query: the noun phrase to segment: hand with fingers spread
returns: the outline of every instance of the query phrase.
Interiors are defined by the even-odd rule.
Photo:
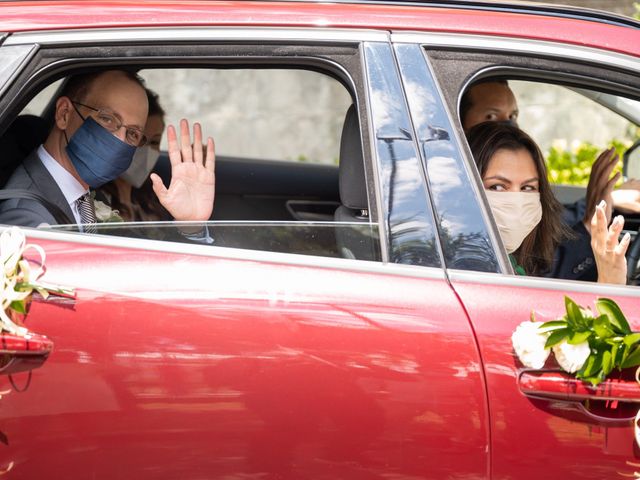
[[[604,211],[605,215],[606,225],[611,221],[613,203],[612,196],[613,187],[620,177],[620,172],[617,172],[613,177],[609,178],[618,162],[618,157],[613,146],[601,153],[593,164],[587,188],[586,201],[586,210],[583,222],[589,232],[592,224],[592,219],[595,213],[596,207],[603,199],[606,206]]]
[[[591,221],[591,244],[595,259],[598,272],[598,282],[603,283],[622,284],[626,284],[627,274],[627,264],[625,255],[630,242],[630,236],[627,232],[619,242],[618,239],[624,225],[624,218],[620,215],[615,217],[609,228],[607,228],[606,208],[608,208],[604,200],[597,205],[595,213]]]
[[[183,118],[180,123],[180,142],[178,142],[175,128],[171,125],[167,128],[168,150],[171,167],[171,182],[167,190],[158,175],[152,174],[153,189],[162,205],[176,220],[193,221],[205,221],[210,219],[213,209],[215,186],[215,154],[213,138],[209,137],[206,144],[206,151],[203,147],[201,126],[196,122],[193,127],[194,142],[192,146],[188,121]]]

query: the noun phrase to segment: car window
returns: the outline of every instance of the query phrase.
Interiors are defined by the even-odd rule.
[[[190,244],[201,244],[219,247],[235,248],[275,252],[376,261],[380,260],[379,245],[379,236],[377,226],[368,223],[298,222],[235,222],[214,221],[197,224],[165,222],[124,223],[120,222],[98,223],[95,234],[142,239],[158,240]],[[58,226],[50,228],[57,230],[78,232],[77,226]],[[196,235],[185,235],[184,229],[196,229]],[[349,245],[358,245],[357,252]]]
[[[626,98],[593,90],[538,82],[511,80],[509,84],[517,98],[519,111],[518,125],[535,139],[545,156],[551,183],[558,185],[555,190],[563,204],[578,200],[584,193],[584,189],[588,182],[591,166],[600,152],[613,144],[621,154],[637,140],[639,132],[638,127],[640,120],[640,102]],[[622,170],[622,159],[618,168]]]
[[[216,139],[216,150],[221,156],[328,164],[338,165],[340,135],[345,113],[352,101],[349,92],[335,79],[317,72],[288,69],[226,69],[222,70],[200,69],[144,70],[139,73],[151,88],[158,93],[169,124],[176,124],[182,116],[202,122],[204,132],[212,132]],[[166,151],[167,141],[165,136],[161,146]]]
[[[226,247],[369,260],[381,260],[378,226],[368,200],[356,209],[342,207],[338,185],[340,174],[340,148],[347,111],[352,104],[352,94],[341,81],[325,73],[297,68],[182,69],[178,68],[159,68],[140,71],[147,88],[156,93],[164,115],[164,124],[177,126],[182,118],[202,123],[203,135],[214,137],[216,148],[216,193],[211,222],[199,224],[197,230],[204,232],[201,236],[184,234],[184,227],[171,222],[171,216],[152,219],[141,217],[137,223],[123,222],[115,198],[117,186],[109,184],[99,189],[95,198],[102,206],[97,210],[99,225],[89,233],[174,242],[197,243]],[[59,79],[37,92],[17,118],[35,122],[48,112],[63,79]],[[155,168],[166,186],[171,185],[171,167],[167,152],[166,127]],[[28,135],[34,143],[24,148],[24,152],[30,152],[45,139],[41,133]],[[147,189],[143,202],[154,203],[151,185],[148,181],[140,190]],[[50,229],[78,231],[78,226],[51,226]],[[357,127],[350,135],[360,144],[362,135]],[[357,189],[367,193],[364,175]],[[364,160],[361,147],[355,162],[363,164]],[[112,207],[105,218],[103,204]],[[350,214],[338,216],[339,207]]]
[[[4,46],[0,48],[0,92],[2,92],[5,86],[16,73],[19,67],[31,53],[35,50],[35,46],[27,45],[16,45],[12,46]]]
[[[24,108],[20,113],[20,115],[35,115],[42,116],[54,100],[54,96],[62,84],[65,79],[59,79],[49,85],[38,93]]]

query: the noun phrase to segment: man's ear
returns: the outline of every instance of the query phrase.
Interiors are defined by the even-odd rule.
[[[73,112],[73,106],[70,99],[66,96],[62,96],[56,101],[55,120],[55,126],[61,130],[66,130],[72,114]]]

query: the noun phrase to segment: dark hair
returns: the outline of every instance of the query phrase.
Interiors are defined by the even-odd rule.
[[[489,83],[497,83],[508,87],[508,81],[503,79],[498,79],[486,78],[473,82],[465,91],[461,99],[460,106],[460,120],[463,125],[466,116],[471,108],[473,107],[473,103],[471,97],[471,93],[474,87],[484,84]]]
[[[114,71],[122,73],[125,77],[141,86],[143,88],[145,88],[144,81],[138,74],[132,71],[121,69],[114,69],[112,70],[101,70],[96,72],[92,72],[72,75],[67,79],[61,92],[60,96],[65,96],[75,101],[81,101],[85,100],[87,95],[90,90],[92,84],[102,75],[108,71]]]
[[[147,88],[146,90],[149,107],[148,112],[148,117],[158,115],[164,119],[166,112],[162,107],[159,102],[159,95],[153,91]]]
[[[501,122],[485,122],[475,126],[469,130],[467,138],[481,177],[484,177],[491,160],[498,151],[504,149],[513,151],[524,150],[528,151],[534,161],[539,177],[539,189],[542,208],[542,220],[524,240],[519,248],[513,254],[517,262],[529,275],[540,275],[549,270],[553,261],[554,252],[558,244],[562,242],[564,238],[570,237],[569,231],[562,221],[562,206],[552,193],[548,179],[545,163],[540,149],[531,137],[517,127]]]

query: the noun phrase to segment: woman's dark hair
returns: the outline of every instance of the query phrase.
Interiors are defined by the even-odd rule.
[[[153,116],[160,115],[163,119],[166,115],[165,111],[162,107],[159,102],[159,98],[158,94],[151,90],[146,88],[147,97],[148,101],[148,117]]]
[[[524,240],[519,248],[513,254],[518,264],[522,266],[528,275],[540,275],[548,271],[552,264],[555,249],[563,239],[570,236],[569,230],[562,221],[562,215],[563,207],[553,194],[551,190],[543,157],[539,148],[532,138],[517,127],[506,123],[498,122],[485,122],[475,126],[469,130],[467,137],[476,165],[483,178],[494,155],[500,150],[508,150],[512,151],[525,150],[530,154],[534,161],[539,177],[539,189],[542,208],[542,220]]]

